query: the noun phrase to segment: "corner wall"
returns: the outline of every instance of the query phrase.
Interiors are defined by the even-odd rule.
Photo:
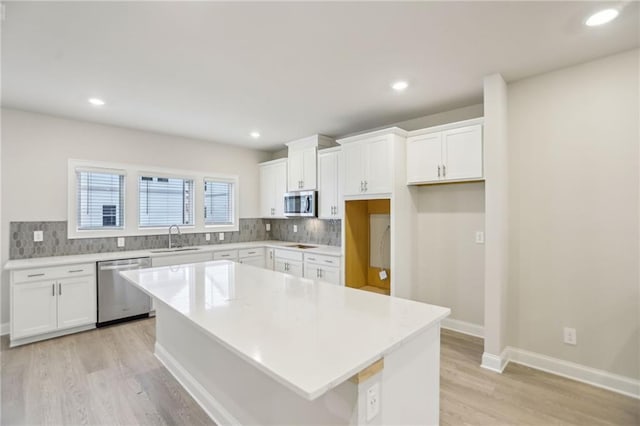
[[[635,50],[508,84],[508,99],[510,211],[510,242],[508,316],[509,320],[508,345],[517,348],[631,378],[640,379],[639,175],[640,110],[639,81],[639,51]],[[577,346],[563,344],[563,326],[577,329]]]

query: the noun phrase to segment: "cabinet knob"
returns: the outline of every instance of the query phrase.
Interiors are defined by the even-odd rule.
[[[368,191],[368,181],[364,181],[364,188],[365,192]]]

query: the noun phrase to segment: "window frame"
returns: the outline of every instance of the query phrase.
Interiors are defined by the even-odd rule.
[[[202,180],[202,197],[203,201],[202,206],[202,216],[205,229],[217,232],[222,232],[227,228],[232,227],[239,228],[239,216],[238,212],[239,208],[238,185],[238,180],[237,176],[220,176],[207,175]],[[230,224],[210,224],[206,222],[205,209],[205,182],[224,182],[232,184],[232,220]]]
[[[239,230],[239,218],[240,180],[238,176],[228,174],[175,169],[142,165],[104,162],[87,160],[68,159],[67,204],[67,238],[72,239],[156,235],[161,235],[168,231],[168,227],[139,227],[139,191],[138,184],[139,176],[145,176],[176,178],[193,180],[193,225],[180,226],[181,233],[231,232]],[[76,169],[91,169],[98,172],[114,171],[125,172],[124,187],[124,203],[123,228],[111,228],[84,230],[78,230],[77,205],[77,192]],[[233,186],[233,223],[220,225],[210,224],[205,224],[204,209],[204,180],[208,180],[232,182]]]

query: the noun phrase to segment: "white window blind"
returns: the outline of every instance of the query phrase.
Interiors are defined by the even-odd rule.
[[[205,179],[204,204],[205,224],[210,225],[229,225],[233,224],[234,218],[234,186],[233,182],[210,180]]]
[[[193,204],[193,191],[194,185],[192,179],[173,178],[150,176],[139,176],[139,227],[167,227],[174,224],[181,225],[193,225]]]
[[[122,229],[124,225],[124,173],[105,172],[76,170],[77,204],[77,230]]]

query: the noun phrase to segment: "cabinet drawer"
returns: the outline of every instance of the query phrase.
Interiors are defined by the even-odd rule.
[[[340,266],[340,257],[323,255],[319,255],[311,253],[304,253],[304,261],[308,263],[312,263],[322,265],[338,267]]]
[[[242,249],[238,250],[238,257],[242,259],[243,258],[257,256],[264,256],[264,250],[263,246],[258,248]]]
[[[91,275],[95,275],[96,267],[96,263],[88,263],[86,264],[81,264],[44,268],[40,268],[15,271],[12,272],[13,283],[30,282],[40,281],[44,280],[70,277]]]
[[[276,249],[275,252],[275,257],[277,258],[303,262],[303,254],[302,252],[286,250]]]
[[[214,252],[213,257],[214,260],[233,260],[233,261],[237,260],[238,254],[238,250],[228,250],[224,251],[218,251]]]

